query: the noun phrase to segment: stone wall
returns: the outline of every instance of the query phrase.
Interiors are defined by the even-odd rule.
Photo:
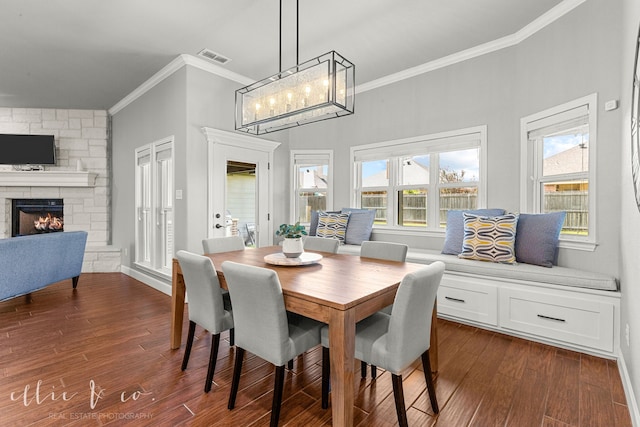
[[[11,198],[61,198],[64,202],[64,230],[84,230],[89,232],[83,272],[94,272],[120,271],[120,251],[110,246],[110,172],[109,155],[108,116],[106,110],[79,110],[16,108],[0,108],[0,133],[29,134],[41,134],[54,135],[56,147],[56,165],[45,165],[45,171],[61,171],[82,169],[96,174],[95,186],[83,187],[45,186],[7,185],[0,180],[0,237],[11,237]],[[0,171],[10,171],[14,167],[0,164]]]

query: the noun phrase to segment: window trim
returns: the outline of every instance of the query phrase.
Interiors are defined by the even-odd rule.
[[[333,150],[309,150],[302,149],[298,150],[290,150],[290,181],[291,185],[290,202],[290,222],[293,223],[297,222],[298,202],[298,192],[304,188],[298,188],[297,167],[301,163],[296,160],[312,160],[317,159],[321,161],[327,161],[328,167],[326,196],[327,210],[333,210],[333,195],[334,191],[333,184]],[[308,225],[308,223],[302,223]]]
[[[487,125],[478,126],[375,143],[354,146],[350,147],[350,196],[351,206],[360,207],[360,202],[356,186],[359,185],[360,173],[360,162],[376,159],[380,160],[394,158],[414,154],[437,154],[442,152],[469,149],[471,141],[478,141],[479,155],[478,200],[478,209],[487,206]],[[441,237],[446,231],[438,225],[415,230],[409,226],[388,225],[374,225],[374,231],[384,234],[432,236]],[[387,187],[367,187],[367,189],[383,189],[387,191],[388,209],[388,221],[395,225],[397,214],[397,195],[395,190],[403,186],[389,184]],[[437,190],[444,187],[439,183],[437,174],[430,168],[430,179],[434,182],[428,186]],[[427,211],[427,217],[428,224],[439,224],[435,213]],[[435,204],[434,199],[438,197],[433,191],[427,191],[428,203]],[[390,176],[398,172],[391,161],[388,168]]]
[[[588,173],[589,187],[588,202],[589,216],[588,233],[587,237],[561,235],[559,245],[562,248],[590,251],[594,251],[597,245],[597,208],[596,204],[597,174],[596,166],[597,162],[597,92],[521,118],[520,125],[520,172],[520,212],[540,213],[539,201],[535,199],[537,192],[530,183],[535,182],[536,177],[530,173],[537,168],[535,147],[529,147],[529,133],[533,131],[571,120],[571,111],[586,107],[588,118],[587,122],[589,126],[589,169]]]

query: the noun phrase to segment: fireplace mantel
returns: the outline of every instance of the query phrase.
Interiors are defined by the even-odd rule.
[[[97,174],[85,171],[0,171],[0,186],[15,187],[94,187]]]

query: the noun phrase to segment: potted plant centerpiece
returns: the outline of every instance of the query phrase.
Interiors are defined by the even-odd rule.
[[[282,246],[282,252],[286,257],[291,258],[299,257],[304,251],[303,246],[302,236],[308,234],[305,230],[305,226],[301,225],[297,222],[296,224],[281,224],[275,234],[284,237],[284,240]]]

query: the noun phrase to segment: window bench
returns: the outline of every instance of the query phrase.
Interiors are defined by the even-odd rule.
[[[619,347],[619,323],[620,295],[616,279],[608,275],[571,268],[556,266],[549,268],[526,264],[509,265],[463,259],[431,250],[409,248],[406,261],[427,264],[439,260],[445,262],[446,268],[438,294],[438,313],[441,317],[508,334],[588,353],[615,358]],[[360,247],[356,245],[342,245],[338,253],[359,255]]]

